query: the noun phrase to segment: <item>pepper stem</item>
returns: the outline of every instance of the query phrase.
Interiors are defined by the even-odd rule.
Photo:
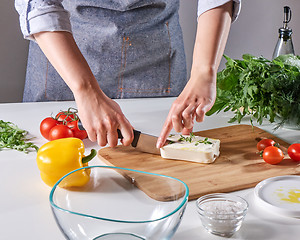
[[[97,152],[95,149],[92,149],[90,154],[82,158],[82,163],[86,163],[90,161],[91,160],[96,156]]]

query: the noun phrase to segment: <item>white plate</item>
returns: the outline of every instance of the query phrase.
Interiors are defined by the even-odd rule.
[[[286,216],[295,217],[300,217],[300,176],[291,175],[282,176],[269,178],[257,184],[254,190],[255,197],[257,201],[262,207],[275,213],[281,214]]]

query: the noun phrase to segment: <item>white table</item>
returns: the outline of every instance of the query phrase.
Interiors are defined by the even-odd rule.
[[[42,182],[35,160],[36,153],[25,154],[12,150],[0,151],[0,195],[0,239],[7,240],[25,239],[36,240],[64,240],[63,236],[57,226],[51,212],[49,201],[49,193],[51,189]],[[289,218],[272,213],[260,208],[253,200],[253,188],[232,193],[244,197],[249,203],[249,210],[242,227],[231,239],[263,240],[300,240],[300,219]],[[76,107],[75,102],[49,102],[45,103],[28,103],[0,104],[0,120],[11,121],[16,124],[22,129],[29,131],[31,135],[36,137],[31,141],[40,146],[47,142],[40,134],[39,125],[42,119],[61,110],[65,110],[69,107]],[[139,99],[117,100],[125,114],[135,128],[147,133],[158,136],[174,98],[156,98],[152,99]],[[207,233],[201,224],[196,212],[195,201],[190,201],[188,205],[182,221],[173,239],[178,240],[222,239],[224,238]],[[231,125],[227,123],[232,113],[223,113],[206,118],[204,122],[195,124],[194,130],[198,131]],[[292,144],[300,139],[299,130],[279,129],[273,134]],[[88,140],[84,140],[87,153],[92,148],[101,148]],[[259,127],[271,133],[274,126],[267,123]],[[104,165],[99,159],[95,158],[89,165]]]

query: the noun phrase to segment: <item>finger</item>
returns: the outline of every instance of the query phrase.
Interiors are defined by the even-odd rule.
[[[167,119],[170,119],[173,127],[176,132],[181,132],[184,126],[183,123],[183,118],[182,114],[184,110],[188,107],[188,105],[178,100],[178,98],[177,98],[172,105],[172,106],[169,112]]]
[[[106,146],[107,142],[107,132],[105,131],[100,131],[102,132],[98,132],[97,135],[97,139],[98,145],[100,145],[102,147]]]
[[[196,110],[196,121],[199,122],[203,122],[205,115],[206,111],[205,110],[206,108],[202,106],[204,105],[199,105]]]
[[[190,129],[192,128],[194,124],[194,119],[193,121],[194,117],[195,107],[194,105],[192,105],[188,106],[182,113],[182,116],[184,128]]]
[[[119,130],[120,130],[123,137],[123,139],[121,139],[121,143],[125,146],[129,146],[132,142],[134,138],[133,129],[133,127],[129,124],[130,125],[126,124],[123,124],[119,126]]]
[[[88,138],[91,140],[89,141],[96,142],[97,140],[97,136],[95,131],[86,130],[88,135]]]
[[[164,147],[164,145],[166,141],[168,136],[169,136],[170,132],[172,129],[172,124],[171,120],[167,119],[165,123],[164,124],[163,128],[158,139],[156,146],[157,148],[161,148],[163,145]]]
[[[179,114],[174,114],[171,116],[172,122],[173,127],[176,132],[181,132],[184,127],[183,122],[182,116],[180,112]]]
[[[109,146],[112,147],[112,148],[117,146],[118,142],[118,138],[117,129],[113,129],[107,132],[107,141]]]
[[[189,135],[193,130],[193,128],[187,129],[188,128],[184,128],[181,133],[183,134],[181,135]]]

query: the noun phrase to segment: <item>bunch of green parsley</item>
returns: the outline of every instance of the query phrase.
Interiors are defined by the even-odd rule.
[[[288,121],[292,121],[300,126],[300,57],[293,55],[283,55],[278,57],[271,61],[263,57],[258,57],[248,54],[244,54],[241,60],[236,60],[224,55],[227,61],[226,66],[222,71],[218,72],[217,79],[217,97],[214,105],[206,115],[210,116],[221,111],[234,111],[234,116],[228,122],[236,122],[240,123],[245,116],[250,116],[250,121],[252,126],[255,119],[261,125],[265,119],[272,123],[276,120],[277,124],[276,129]]]

